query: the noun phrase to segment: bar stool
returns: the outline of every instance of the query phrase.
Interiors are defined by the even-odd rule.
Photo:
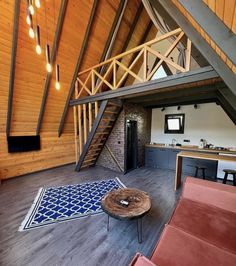
[[[236,170],[228,169],[223,169],[223,170],[225,173],[223,181],[223,184],[226,184],[228,176],[230,173],[233,177],[233,185],[236,186]]]
[[[204,180],[205,178],[205,171],[207,168],[208,167],[196,165],[195,167],[196,169],[195,173],[195,177],[198,177],[198,171],[201,170],[202,170],[202,176]]]

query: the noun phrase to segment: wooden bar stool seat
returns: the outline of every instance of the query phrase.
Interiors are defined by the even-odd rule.
[[[236,170],[230,169],[223,169],[223,170],[225,173],[223,181],[223,184],[226,184],[228,176],[230,173],[233,177],[233,185],[236,186]]]
[[[204,180],[205,178],[205,172],[207,168],[207,167],[199,165],[197,165],[195,166],[196,170],[195,173],[195,177],[198,177],[198,173],[200,169],[202,172],[202,176]]]

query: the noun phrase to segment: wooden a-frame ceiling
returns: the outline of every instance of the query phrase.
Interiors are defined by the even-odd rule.
[[[54,9],[53,1],[48,0],[42,1],[42,7],[37,18],[41,27],[41,34],[42,44],[46,44],[46,28],[44,14],[44,5],[46,1],[47,9],[48,41],[51,48],[58,38],[58,50],[55,59],[60,65],[61,90],[57,91],[54,87],[55,79],[55,71],[53,71],[45,98],[45,81],[47,77],[45,66],[44,53],[39,57],[35,52],[35,40],[30,39],[28,35],[28,27],[25,21],[26,13],[26,1],[12,1],[0,0],[0,103],[0,133],[5,133],[7,128],[7,120],[9,123],[9,135],[25,135],[46,132],[57,132],[61,125],[63,125],[63,132],[73,132],[73,117],[71,108],[65,113],[65,108],[69,92],[81,52],[83,51],[80,67],[80,71],[99,63],[103,54],[118,11],[123,1],[115,0],[98,0],[94,16],[91,22],[92,13],[96,1],[72,0],[55,0],[56,9]],[[146,40],[153,38],[156,31],[154,27],[149,27],[151,21],[140,0],[128,0],[110,57],[123,51],[125,42],[127,50],[138,45],[145,35]],[[225,1],[205,0],[203,1],[215,15],[234,33],[236,32],[236,0]],[[167,1],[175,5],[207,42],[215,52],[234,74],[236,72],[235,65],[214,42],[183,6],[184,1],[178,0]],[[62,16],[63,22],[59,36],[55,34],[60,16],[60,8],[64,1],[68,2],[66,8],[64,16]],[[84,49],[83,45],[90,22],[90,28],[88,40]],[[19,3],[19,19],[16,19],[16,11],[17,3]],[[12,86],[12,97],[9,105],[9,91]],[[14,61],[12,55],[15,43],[16,45]],[[9,120],[9,106],[12,106]],[[148,27],[151,34],[146,33]],[[66,115],[63,120],[63,111]],[[18,25],[14,27],[14,21]]]
[[[28,31],[28,26],[26,23],[26,1],[22,0],[8,1],[0,0],[0,95],[0,133],[6,133],[7,119],[9,108],[9,83],[12,76],[11,74],[12,60],[11,56],[14,42],[18,42],[15,51],[15,56],[10,118],[9,135],[35,135],[38,127],[40,111],[41,109],[45,91],[45,82],[47,75],[45,68],[44,45],[46,42],[46,29],[44,13],[44,5],[45,1],[41,1],[42,8],[40,10],[37,18],[41,28],[41,40],[43,51],[39,57],[35,52],[35,40],[29,38]],[[60,66],[60,76],[61,88],[58,92],[54,87],[55,81],[55,71],[52,72],[48,88],[48,93],[46,98],[41,122],[38,133],[51,132],[57,132],[59,127],[76,65],[79,57],[93,7],[95,1],[90,0],[86,1],[82,0],[68,0],[66,8],[62,28],[60,33],[56,59]],[[98,0],[96,9],[92,23],[88,41],[83,53],[80,71],[99,63],[115,19],[118,10],[122,1],[116,0]],[[122,19],[111,54],[111,56],[118,54],[124,49],[124,43],[129,39],[125,49],[129,49],[139,44],[142,39],[151,20],[142,5],[141,0],[132,0],[127,2]],[[52,48],[55,41],[58,18],[63,0],[55,0],[55,9],[52,1],[46,0],[48,35],[48,42],[51,48]],[[63,129],[63,132],[73,132],[73,116],[71,110],[68,109]],[[16,6],[20,1],[16,40],[14,40],[14,23]],[[147,40],[155,36],[152,34],[147,34]],[[152,33],[157,32],[152,26]]]

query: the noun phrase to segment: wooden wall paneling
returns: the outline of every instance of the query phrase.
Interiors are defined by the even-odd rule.
[[[62,138],[59,139],[56,134],[50,133],[46,134],[41,134],[41,150],[39,151],[18,153],[7,153],[7,143],[6,139],[4,135],[0,135],[1,148],[0,153],[1,160],[0,169],[0,175],[1,179],[5,179],[13,177],[22,175],[33,172],[54,167],[65,164],[71,163],[75,161],[74,150],[74,141],[73,134],[64,134]]]
[[[59,55],[65,62],[64,71],[61,75],[61,81],[65,83],[59,92],[51,89],[48,97],[48,101],[43,122],[43,131],[51,131],[57,130],[60,122],[60,116],[63,111],[68,91],[76,65],[86,28],[92,6],[93,1],[88,1],[85,3],[82,0],[69,3],[68,10],[70,5],[72,6],[71,11],[71,15],[67,15],[70,19],[67,25],[67,17],[64,24],[67,31],[72,27],[72,31],[69,35],[63,34],[61,40],[59,47],[58,59],[59,61]],[[108,1],[100,0],[97,8],[95,20],[91,32],[87,48],[84,57],[83,63],[81,66],[81,71],[90,61],[92,66],[96,60],[99,60],[104,42],[108,34],[119,2],[117,1]],[[64,132],[73,132],[73,113],[69,111],[65,123]],[[56,106],[58,113],[55,117],[50,116],[50,111]],[[76,15],[76,10],[80,11],[80,16]],[[72,35],[73,37],[73,43],[68,44],[68,40],[72,41]],[[81,34],[78,34],[77,29],[81,29]],[[84,9],[80,9],[82,5]],[[81,10],[83,10],[83,14],[81,14]],[[64,53],[66,49],[68,53]],[[61,52],[59,51],[61,46]],[[62,47],[64,47],[64,52],[62,48]]]
[[[14,15],[13,34],[12,42],[11,59],[11,63],[10,72],[9,83],[8,102],[7,120],[6,127],[6,135],[8,136],[10,133],[11,122],[12,112],[12,103],[14,87],[15,75],[15,69],[16,57],[18,41],[18,30],[19,26],[20,6],[20,0],[19,1],[15,1],[14,11]]]
[[[37,55],[35,49],[35,39],[30,39],[28,32],[29,28],[26,22],[26,1],[21,1],[20,10],[18,41],[18,46],[16,58],[14,89],[12,115],[11,134],[20,134],[26,131],[31,132],[31,134],[35,134],[37,123],[37,119],[40,107],[42,97],[43,87],[46,72],[45,63],[44,48],[46,41],[46,24],[44,16],[44,1],[41,1],[41,7],[38,11],[37,19],[41,30],[42,55]],[[52,48],[52,43],[54,36],[55,29],[54,22],[54,10],[53,5],[47,5],[47,15],[48,37],[48,43]],[[36,16],[33,16],[33,25],[36,26]],[[55,13],[55,17],[57,20],[58,12],[56,8]],[[56,1],[57,4],[60,4],[60,1]]]
[[[60,136],[62,133],[68,110],[69,106],[69,102],[72,97],[74,90],[75,83],[83,60],[85,50],[86,50],[88,44],[89,38],[93,23],[95,15],[96,15],[96,11],[98,4],[98,0],[95,0],[93,4],[93,5],[90,16],[87,26],[83,42],[78,59],[74,72],[74,74],[71,82],[69,91],[67,97],[63,112],[61,117],[60,124],[58,130],[58,135]]]
[[[55,71],[55,65],[57,53],[57,51],[61,35],[64,19],[66,14],[66,10],[68,2],[68,0],[61,0],[61,4],[60,9],[58,16],[57,24],[55,30],[55,34],[52,49],[51,47],[51,52],[50,61]],[[43,95],[38,120],[36,131],[36,135],[39,135],[41,128],[42,121],[45,109],[50,83],[52,75],[51,73],[47,73],[45,82]]]
[[[4,1],[0,0],[0,59],[1,57],[0,64],[0,107],[0,134],[3,133],[5,134],[6,130],[7,111],[8,107],[8,99],[9,81],[11,61],[12,39],[13,33],[14,11],[14,7],[15,1]]]

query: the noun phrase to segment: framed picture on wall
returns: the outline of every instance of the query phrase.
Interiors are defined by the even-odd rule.
[[[165,118],[164,133],[167,134],[184,134],[185,115],[186,114],[167,114],[166,116],[165,114]]]

